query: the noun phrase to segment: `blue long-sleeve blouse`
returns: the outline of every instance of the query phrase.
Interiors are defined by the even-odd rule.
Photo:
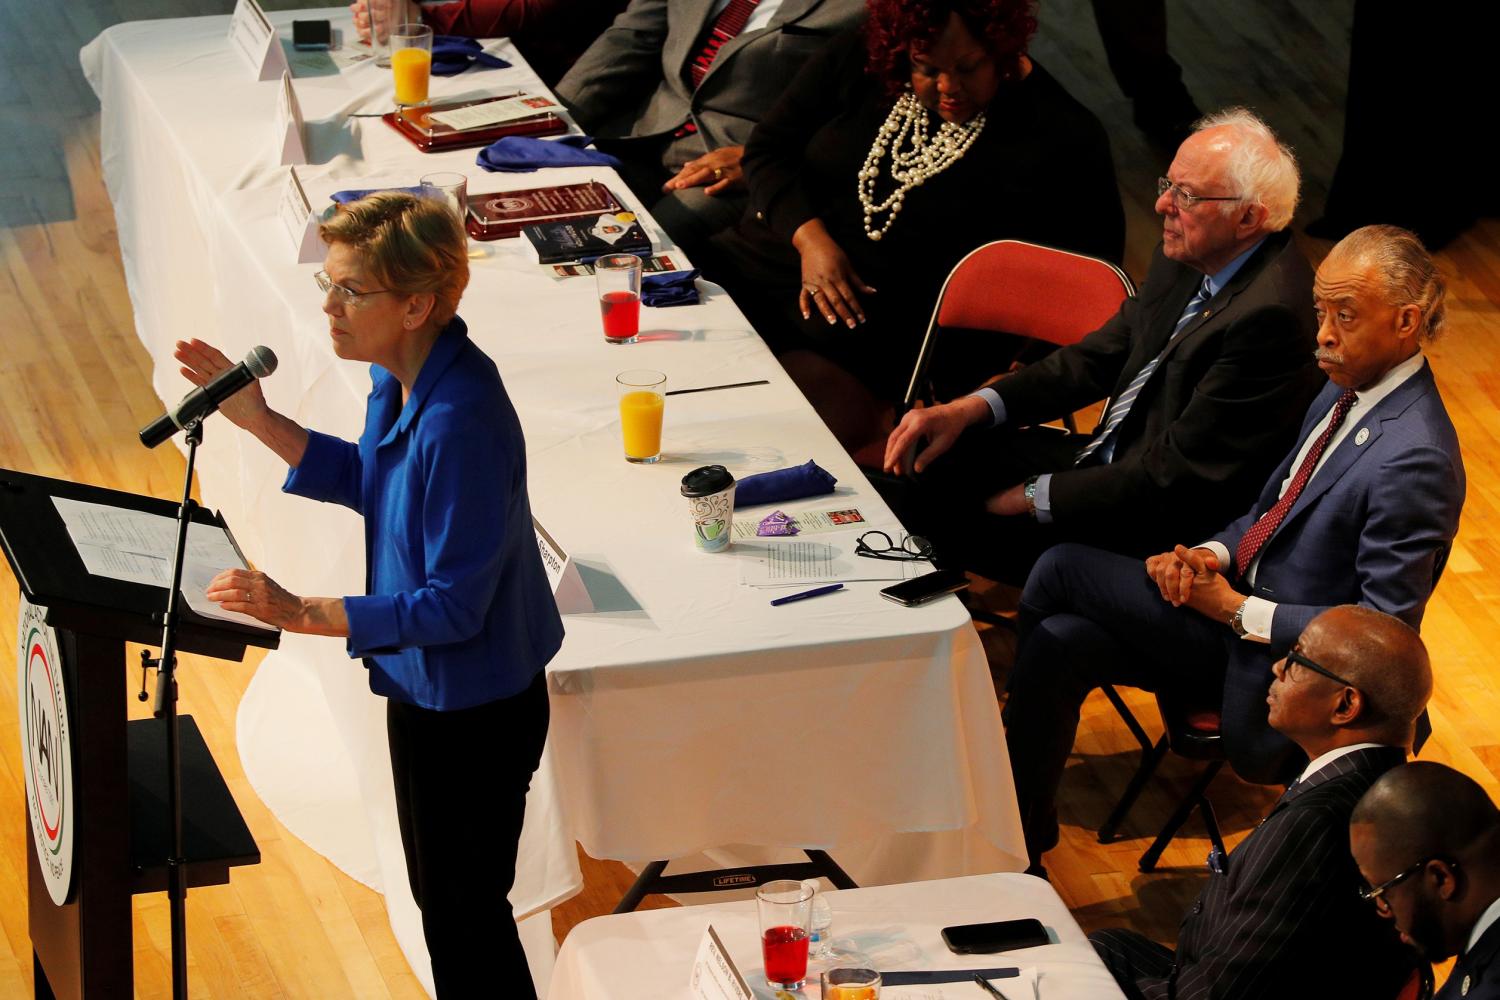
[[[283,487],[286,492],[350,507],[364,516],[367,595],[343,598],[349,625],[348,652],[366,663],[374,693],[434,710],[465,709],[524,691],[559,648],[564,631],[535,541],[526,487],[525,447],[520,424],[493,362],[468,339],[466,325],[456,316],[439,335],[403,407],[399,380],[373,364],[365,427],[357,445],[312,430],[301,464],[291,469]]]

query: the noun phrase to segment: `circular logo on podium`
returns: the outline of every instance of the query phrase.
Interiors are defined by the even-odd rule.
[[[29,817],[36,855],[51,897],[58,906],[66,902],[71,888],[74,832],[76,822],[68,716],[59,651],[54,630],[45,623],[45,610],[22,599],[20,608],[18,670],[18,701],[23,765]]]

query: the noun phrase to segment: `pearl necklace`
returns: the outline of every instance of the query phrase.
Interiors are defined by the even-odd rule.
[[[981,112],[962,125],[944,121],[934,137],[927,137],[928,113],[914,93],[908,91],[899,98],[879,130],[858,177],[858,196],[864,212],[864,229],[869,240],[879,241],[892,225],[900,211],[907,193],[943,171],[959,160],[976,140],[985,125],[985,114]],[[875,204],[875,189],[880,162],[889,147],[891,154],[890,174],[897,186],[885,200]],[[889,215],[879,229],[873,228],[874,215],[888,211]],[[903,143],[909,143],[911,149],[903,150]]]

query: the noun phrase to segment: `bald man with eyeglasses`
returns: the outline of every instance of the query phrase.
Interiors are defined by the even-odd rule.
[[[1418,719],[1432,691],[1432,678],[1427,651],[1414,629],[1390,615],[1354,604],[1325,610],[1310,623],[1288,653],[1275,663],[1267,698],[1271,725],[1303,749],[1310,761],[1259,826],[1225,857],[1209,857],[1209,881],[1183,922],[1175,951],[1126,929],[1098,930],[1089,938],[1127,996],[1135,1000],[1249,1000],[1273,996],[1394,998],[1417,966],[1417,954],[1402,945],[1394,927],[1358,896],[1362,878],[1349,851],[1348,821],[1361,797],[1381,775],[1404,763]]]

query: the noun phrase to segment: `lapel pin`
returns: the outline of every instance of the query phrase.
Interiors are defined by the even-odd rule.
[[[1357,433],[1355,439],[1356,446],[1362,446],[1369,438],[1369,432],[1368,428],[1361,428]]]

